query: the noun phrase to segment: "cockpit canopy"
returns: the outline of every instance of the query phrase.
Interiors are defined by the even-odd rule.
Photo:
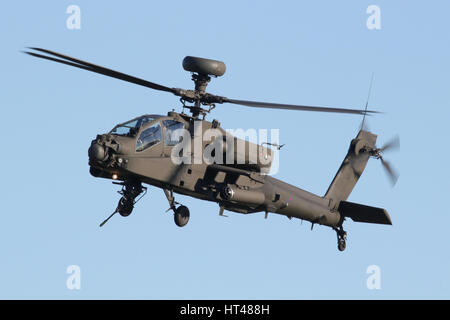
[[[136,138],[136,146],[135,151],[140,152],[145,150],[164,141],[164,146],[171,147],[175,146],[180,140],[181,134],[178,129],[184,129],[184,123],[159,115],[145,115],[117,125],[108,133],[113,135],[125,137]],[[145,128],[141,130],[142,126]]]
[[[110,131],[110,134],[114,134],[115,135],[132,137],[136,135],[136,134],[142,126],[149,122],[153,121],[154,119],[158,118],[158,116],[154,116],[146,115],[134,119],[116,126]]]

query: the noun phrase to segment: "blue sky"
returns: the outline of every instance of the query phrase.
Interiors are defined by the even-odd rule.
[[[50,298],[69,299],[116,298],[161,299],[220,298],[289,299],[318,298],[337,299],[450,298],[450,260],[448,232],[450,217],[446,203],[449,192],[448,145],[450,50],[448,18],[449,1],[354,1],[232,1],[225,3],[206,1],[183,1],[116,3],[104,1],[16,1],[3,4],[0,14],[1,55],[0,108],[4,126],[0,162],[2,168],[0,242],[0,298]],[[386,113],[369,118],[370,129],[378,135],[379,146],[398,133],[401,138],[401,151],[386,156],[401,173],[397,185],[391,189],[379,162],[372,160],[348,200],[388,209],[394,226],[384,226],[346,222],[348,235],[347,252],[338,253],[333,230],[317,226],[310,232],[310,224],[277,216],[227,214],[228,218],[219,217],[217,205],[181,196],[176,199],[191,208],[191,220],[186,228],[175,227],[163,191],[152,187],[129,218],[115,217],[101,230],[97,225],[114,210],[119,197],[110,181],[92,178],[88,173],[87,148],[96,134],[110,130],[115,124],[149,112],[163,114],[173,108],[180,110],[178,100],[171,95],[45,61],[39,61],[19,52],[29,45],[47,48],[173,87],[191,88],[190,75],[181,68],[182,57],[190,55],[219,59],[227,63],[227,73],[209,84],[209,92],[239,99],[360,108],[365,104],[371,73],[375,74],[370,105]],[[278,178],[320,195],[324,194],[360,125],[360,116],[267,110],[221,105],[208,117],[219,119],[224,128],[280,129],[280,142],[287,145],[281,150]],[[73,3],[81,8],[81,30],[68,30],[66,8]],[[368,30],[366,8],[373,3],[381,8],[381,30]],[[67,290],[67,266],[78,265],[81,269],[81,290]],[[368,290],[366,268],[376,264],[381,270],[381,290]]]

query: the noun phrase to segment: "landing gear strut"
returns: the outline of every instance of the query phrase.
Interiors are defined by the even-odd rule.
[[[174,213],[174,220],[175,224],[179,227],[183,227],[184,226],[188,223],[190,215],[189,209],[186,206],[182,205],[176,207],[176,204],[180,204],[179,203],[175,201],[172,190],[164,189],[163,189],[167,198],[169,202],[170,208],[166,211],[172,210]]]
[[[118,203],[116,210],[104,221],[100,224],[100,228],[113,216],[117,213],[124,217],[129,216],[132,212],[135,204],[146,194],[147,188],[141,185],[140,181],[132,180],[128,180],[120,183],[112,182],[115,184],[122,185],[122,190],[117,192],[122,196]],[[142,193],[144,194],[136,200],[136,198]]]
[[[347,233],[346,233],[341,225],[339,228],[333,228],[336,232],[337,236],[338,248],[338,250],[342,252],[343,251],[346,249],[346,245]]]

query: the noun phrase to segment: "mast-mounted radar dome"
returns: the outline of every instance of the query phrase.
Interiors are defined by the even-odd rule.
[[[186,56],[183,60],[183,68],[187,71],[197,73],[203,75],[221,76],[225,73],[226,69],[224,62],[210,59],[196,57],[190,56]]]

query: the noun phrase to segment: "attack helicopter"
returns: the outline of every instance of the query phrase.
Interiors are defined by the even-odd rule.
[[[351,142],[347,153],[327,191],[323,196],[314,194],[277,179],[267,174],[271,167],[273,155],[272,147],[281,148],[277,145],[260,145],[232,136],[221,128],[219,120],[207,121],[205,117],[218,105],[229,103],[248,107],[354,114],[365,116],[378,111],[368,110],[366,102],[365,110],[283,104],[232,99],[206,92],[206,87],[213,77],[224,76],[226,65],[221,61],[189,56],[185,57],[182,64],[184,69],[191,73],[195,86],[193,90],[168,87],[49,50],[40,48],[28,48],[29,55],[93,72],[156,90],[171,93],[180,98],[182,112],[169,111],[167,115],[147,114],[116,125],[110,132],[96,135],[88,150],[90,173],[94,177],[110,179],[122,187],[119,192],[121,196],[116,209],[100,226],[104,225],[116,212],[125,217],[131,214],[137,201],[148,191],[144,184],[163,189],[169,204],[169,210],[173,211],[175,224],[181,228],[188,223],[190,215],[189,209],[175,200],[175,193],[218,203],[219,215],[223,216],[225,210],[245,214],[264,212],[266,219],[270,212],[311,222],[311,228],[316,224],[330,227],[336,232],[338,249],[345,250],[347,234],[343,228],[344,221],[349,218],[356,222],[392,225],[391,218],[385,209],[346,201],[371,158],[379,159],[394,184],[398,176],[382,155],[386,150],[400,147],[397,138],[380,148],[376,146],[377,136],[362,126],[357,135]],[[197,151],[204,151],[209,149],[213,161],[195,161]],[[214,130],[211,141],[199,140],[198,126],[203,130]],[[251,150],[255,150],[260,157],[252,157]],[[194,145],[193,151],[185,145]]]

